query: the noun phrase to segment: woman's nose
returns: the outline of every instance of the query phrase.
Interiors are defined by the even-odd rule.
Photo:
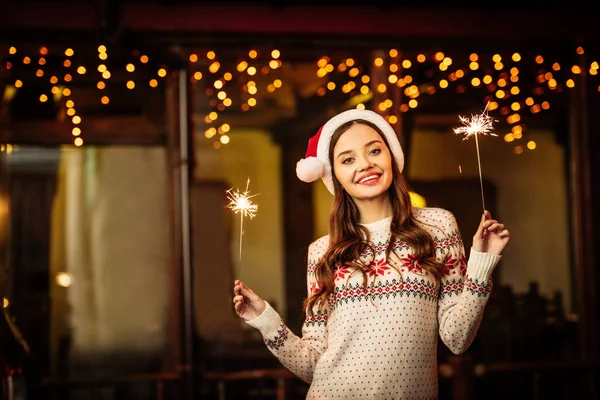
[[[359,170],[365,170],[371,167],[372,165],[372,164],[367,158],[361,157],[357,159],[358,165]]]

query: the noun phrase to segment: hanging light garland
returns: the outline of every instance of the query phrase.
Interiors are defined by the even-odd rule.
[[[583,73],[581,64],[575,63],[565,70],[558,62],[549,62],[541,55],[535,55],[536,80],[530,93],[526,94],[522,92],[520,65],[523,57],[516,52],[505,58],[498,54],[492,55],[491,64],[475,53],[468,55],[468,61],[459,63],[463,67],[453,68],[455,61],[440,50],[429,54],[421,53],[411,58],[405,57],[400,60],[398,50],[390,49],[387,53],[389,57],[377,57],[361,66],[351,57],[342,58],[333,62],[330,56],[323,56],[316,63],[316,76],[323,79],[324,83],[317,91],[317,95],[321,96],[338,89],[352,97],[368,99],[372,99],[374,94],[378,94],[381,101],[374,105],[380,112],[390,114],[385,117],[392,124],[398,123],[398,118],[391,111],[395,106],[401,114],[417,108],[421,97],[453,88],[458,95],[470,89],[482,89],[487,92],[482,99],[489,111],[496,110],[512,128],[504,136],[505,142],[509,143],[523,138],[522,113],[527,112],[533,115],[551,108],[548,93],[560,93],[575,86],[576,76]],[[402,88],[402,101],[396,104],[388,92],[391,89]],[[592,76],[598,75],[599,63],[593,60],[586,66],[588,74]],[[372,76],[381,76],[382,72],[387,79],[379,81],[376,86],[372,84]],[[525,147],[517,143],[513,150],[517,154],[521,154]],[[530,151],[536,148],[535,142],[529,141],[526,146]],[[584,54],[584,48],[580,46],[574,51],[579,56]],[[364,102],[357,102],[356,107],[362,110],[365,106]],[[430,64],[425,68],[414,67],[426,62]],[[347,81],[342,85],[336,85],[336,81],[344,81],[344,76]]]
[[[122,70],[112,71],[108,66],[109,51],[106,45],[101,44],[97,48],[97,64],[93,68],[82,63],[83,57],[78,58],[79,53],[85,54],[88,48],[77,50],[71,47],[51,50],[42,44],[35,52],[25,50],[21,51],[14,46],[9,47],[7,53],[4,57],[0,53],[0,63],[7,70],[17,69],[19,65],[29,67],[35,65],[35,76],[40,79],[48,79],[50,84],[49,93],[42,93],[38,100],[43,103],[49,101],[51,95],[55,103],[63,102],[59,118],[64,120],[71,119],[73,144],[78,147],[83,145],[85,133],[82,128],[83,116],[78,112],[73,96],[73,87],[77,87],[78,79],[97,73],[97,81],[96,85],[99,95],[99,102],[103,105],[109,105],[111,101],[110,96],[106,94],[106,89],[111,82],[114,72],[120,73],[124,71],[130,74],[134,72],[138,66],[149,63],[149,57],[135,49],[131,53],[130,60],[121,66]],[[167,76],[167,67],[160,67],[156,72],[156,77],[149,80],[148,85],[152,88],[158,88],[159,80]],[[51,70],[55,75],[48,74],[48,57],[59,59],[63,69],[61,73]],[[138,84],[133,73],[125,84],[128,89],[133,90]],[[15,79],[11,85],[16,91],[26,85],[22,79]]]
[[[276,78],[269,80],[265,87],[260,87],[258,77],[269,75],[282,67],[281,52],[277,49],[264,50],[250,49],[245,55],[234,60],[218,57],[214,50],[205,51],[202,56],[197,53],[189,53],[188,57],[192,70],[192,83],[197,84],[203,80],[207,111],[203,121],[206,127],[204,134],[205,138],[213,141],[213,148],[218,149],[230,142],[230,124],[224,121],[220,117],[223,112],[234,107],[244,112],[250,111],[256,107],[259,92],[273,93],[283,85],[282,79]],[[260,79],[261,83],[265,79]]]
[[[517,52],[504,56],[495,53],[489,60],[476,53],[469,54],[467,59],[454,59],[441,51],[415,54],[411,57],[401,56],[397,49],[389,49],[383,57],[377,57],[367,63],[359,62],[358,58],[346,57],[334,61],[332,56],[323,56],[316,61],[316,76],[324,83],[316,90],[317,96],[324,96],[329,92],[340,90],[355,100],[356,108],[364,108],[366,103],[377,95],[378,103],[374,105],[393,125],[399,122],[393,111],[405,113],[418,107],[423,96],[431,96],[443,91],[454,90],[457,94],[476,89],[485,91],[482,101],[489,105],[488,110],[497,112],[511,128],[504,136],[505,142],[512,143],[523,138],[524,126],[521,119],[524,112],[534,115],[551,108],[548,93],[558,93],[574,87],[578,75],[585,73],[591,76],[598,76],[599,64],[595,60],[584,66],[575,62],[570,67],[547,59],[541,54],[534,56],[535,82],[522,82],[523,59]],[[203,81],[207,112],[202,121],[206,126],[204,136],[213,142],[214,149],[230,143],[230,124],[220,116],[233,107],[247,113],[256,107],[259,92],[273,93],[285,84],[280,76],[267,80],[265,87],[259,86],[259,77],[271,74],[282,67],[281,50],[252,48],[236,59],[225,56],[221,59],[214,50],[186,53],[192,72],[191,80],[193,85]],[[75,51],[71,46],[61,50],[39,46],[35,52],[20,51],[15,47],[9,47],[5,56],[0,53],[0,66],[8,71],[21,65],[34,72],[37,78],[50,80],[50,92],[40,95],[39,102],[47,102],[52,95],[55,102],[63,101],[63,118],[69,118],[72,124],[73,144],[83,146],[85,133],[82,128],[83,116],[78,112],[72,93],[79,77],[96,73],[100,104],[110,105],[111,99],[106,90],[114,73],[129,75],[125,83],[127,89],[132,90],[144,84],[152,88],[159,87],[160,80],[167,76],[168,68],[161,65],[147,82],[139,82],[139,68],[149,68],[149,56],[137,50],[132,51],[129,59],[114,72],[108,66],[109,51],[106,45],[97,46],[97,66],[84,66],[76,55],[89,49]],[[48,58],[52,56],[60,56],[64,71],[60,74],[48,75]],[[15,79],[12,84],[14,91],[22,88],[25,83],[22,79]],[[400,87],[402,97],[395,100],[390,91]],[[583,55],[585,50],[581,46],[574,49],[577,56]],[[525,148],[518,144],[513,150],[518,154]],[[385,77],[373,85],[374,76]],[[524,93],[523,86],[532,86],[530,92]],[[534,149],[536,143],[528,142],[527,148]]]

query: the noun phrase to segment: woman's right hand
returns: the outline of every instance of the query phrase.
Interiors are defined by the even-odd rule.
[[[235,280],[234,285],[234,294],[233,301],[235,310],[238,315],[247,322],[261,315],[264,311],[266,307],[266,302],[256,294],[242,282],[239,280]]]

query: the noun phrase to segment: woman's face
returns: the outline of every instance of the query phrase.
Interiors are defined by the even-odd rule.
[[[332,164],[334,175],[349,195],[356,201],[361,201],[375,199],[385,194],[392,183],[392,157],[389,149],[378,132],[369,126],[359,123],[353,125],[340,136],[334,148]]]

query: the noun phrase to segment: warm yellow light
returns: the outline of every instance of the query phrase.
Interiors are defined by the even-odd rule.
[[[74,145],[78,147],[82,146],[84,143],[83,139],[80,137],[76,137],[74,141]]]
[[[228,144],[230,141],[230,139],[228,135],[222,135],[220,138],[220,142],[223,144]]]
[[[504,140],[507,142],[511,142],[515,140],[514,135],[512,133],[508,133],[504,136]]]
[[[502,59],[502,58],[499,54],[495,54],[492,58],[493,62],[496,63],[500,62]]]
[[[15,87],[17,88],[21,88],[23,86],[23,82],[22,81],[17,79],[14,84]]]
[[[103,53],[107,51],[107,50],[106,46],[102,45],[100,45],[97,50],[99,53]]]
[[[99,81],[97,84],[97,88],[100,90],[101,90],[105,89],[106,85],[103,81]]]
[[[524,149],[522,145],[518,145],[513,148],[514,155],[515,154],[522,154],[524,150]]]
[[[576,65],[572,66],[571,70],[573,74],[580,74],[582,71],[580,66]]]
[[[536,63],[541,64],[544,62],[544,58],[540,55],[538,55],[537,57],[536,55],[535,61]]]
[[[256,103],[257,103],[255,98],[249,98],[247,102],[249,106],[251,106],[252,107],[256,105]]]
[[[107,70],[102,73],[102,77],[107,80],[110,79],[111,75],[110,71]]]
[[[62,92],[63,96],[67,97],[71,95],[71,90],[68,88],[64,88]]]
[[[255,59],[258,55],[257,51],[255,50],[250,50],[248,54],[248,55],[250,58]]]
[[[575,83],[573,79],[568,79],[566,82],[567,87],[572,88],[575,86]]]
[[[374,64],[376,67],[380,67],[382,66],[384,62],[382,58],[378,57],[374,60]]]
[[[52,76],[50,79],[50,83],[54,84],[58,83],[58,78],[56,76]]]
[[[427,205],[426,201],[424,197],[414,192],[410,191],[409,192],[409,196],[411,201],[411,205],[414,207],[420,208],[427,207]]]
[[[36,72],[36,76],[38,77],[42,77],[44,75],[44,71],[40,69],[39,68]]]
[[[227,98],[223,100],[223,105],[227,107],[231,106],[232,105],[232,101],[231,98]]]
[[[17,51],[16,47],[12,46],[9,49],[9,54],[13,55],[17,53]]]
[[[390,49],[389,52],[389,56],[393,58],[398,56],[398,54],[399,54],[397,49]]]
[[[140,62],[146,64],[144,63],[148,63],[149,59],[148,56],[144,55],[143,54],[140,58]]]
[[[512,60],[515,62],[519,62],[521,59],[521,55],[518,53],[514,53],[512,56]]]
[[[165,68],[161,68],[157,71],[157,75],[162,78],[166,76],[167,74],[167,72]]]
[[[416,108],[418,104],[418,101],[414,99],[412,99],[408,102],[408,106],[411,108]]]
[[[158,81],[155,79],[151,79],[149,82],[149,86],[152,87],[157,87],[158,85]]]
[[[215,111],[208,113],[208,116],[211,121],[215,121],[218,117],[218,116],[217,112],[213,112]]]
[[[72,130],[72,135],[75,136],[79,136],[81,133],[81,129],[78,127],[74,127]]]
[[[131,80],[126,83],[126,87],[129,89],[134,89],[135,87],[135,82]]]
[[[130,63],[126,65],[126,70],[129,72],[133,72],[135,71],[135,67],[134,64]]]
[[[512,88],[511,86],[510,92],[512,95],[516,95],[520,93],[520,91],[519,87],[515,86],[513,86]]]
[[[72,123],[76,125],[81,123],[81,117],[79,116],[74,116],[72,119]]]
[[[106,60],[108,56],[107,57],[107,53],[99,53],[98,58],[102,60]]]
[[[73,116],[76,114],[76,110],[73,108],[68,108],[66,114],[67,112],[67,115],[72,117]]]
[[[252,76],[256,74],[256,72],[257,72],[255,67],[251,66],[252,67],[247,68],[247,71],[248,75]]]
[[[23,58],[23,64],[29,64],[31,63],[31,59],[30,58],[26,56],[26,57]]]
[[[70,57],[74,55],[74,51],[70,48],[68,48],[66,49],[64,54],[68,57]]]
[[[447,80],[443,79],[441,80],[440,80],[439,84],[440,88],[447,88],[449,84]]]
[[[199,81],[200,80],[202,79],[202,73],[200,71],[196,71],[193,76],[195,80]]]
[[[283,82],[279,79],[275,79],[273,82],[273,84],[276,88],[280,88],[281,87]]]
[[[101,101],[101,103],[106,105],[107,104],[110,102],[110,98],[107,96],[102,96]]]
[[[81,76],[82,75],[86,73],[86,68],[82,66],[79,66],[77,69],[77,74],[78,72]]]
[[[38,64],[41,65],[45,65],[46,63],[46,59],[42,57],[40,57],[39,61],[38,59]]]
[[[198,56],[195,54],[190,54],[189,57],[189,61],[193,63],[197,62],[198,60]]]
[[[475,87],[480,86],[481,82],[479,78],[476,77],[471,80],[472,87],[473,86]]]
[[[44,102],[48,101],[48,96],[46,94],[42,94],[41,96],[40,94],[39,100],[40,102]]]
[[[394,115],[390,115],[388,120],[391,125],[392,123],[392,125],[397,123],[398,122],[398,118]]]
[[[479,57],[476,53],[471,53],[473,54],[470,54],[469,59],[472,63],[473,62],[477,61]]]
[[[533,141],[529,141],[527,144],[527,148],[531,150],[534,150],[536,147],[536,143]]]
[[[441,62],[444,58],[445,56],[443,52],[437,52],[434,56],[434,60],[438,62]]]
[[[402,61],[402,67],[406,69],[410,68],[412,66],[412,62],[410,60],[406,59]]]

